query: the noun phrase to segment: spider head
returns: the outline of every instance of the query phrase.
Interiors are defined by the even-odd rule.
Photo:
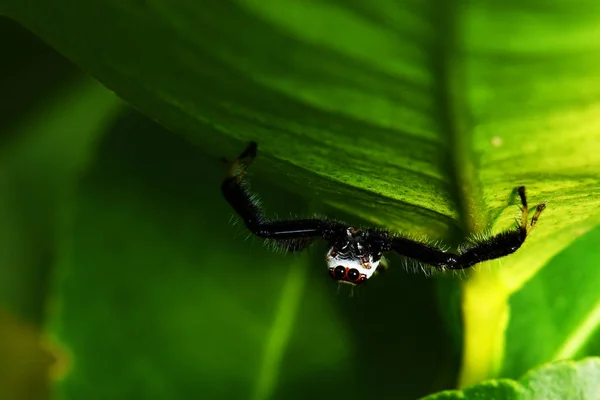
[[[367,281],[374,273],[380,261],[371,262],[367,265],[363,264],[361,259],[344,259],[333,257],[327,260],[330,275],[337,281],[354,285],[360,285]]]
[[[344,236],[335,241],[326,256],[326,260],[330,276],[337,281],[354,285],[360,285],[367,281],[375,272],[381,260],[381,252],[374,249],[368,239],[368,235],[361,231],[352,228],[348,228]]]

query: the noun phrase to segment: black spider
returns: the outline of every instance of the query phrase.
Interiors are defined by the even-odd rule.
[[[469,246],[461,247],[457,253],[453,253],[378,229],[369,229],[359,230],[340,222],[324,219],[270,220],[263,215],[255,195],[249,192],[244,180],[245,172],[256,156],[258,145],[253,141],[235,161],[222,185],[222,192],[226,199],[244,221],[248,229],[258,237],[277,241],[286,251],[300,251],[307,247],[313,238],[320,237],[328,242],[329,248],[326,258],[330,275],[338,281],[357,285],[366,282],[374,273],[381,262],[383,253],[393,251],[401,255],[440,269],[461,269],[468,268],[483,261],[499,258],[511,254],[521,247],[530,231],[535,225],[541,213],[545,208],[545,204],[538,205],[529,224],[528,221],[528,208],[524,185],[518,188],[522,209],[521,219],[516,228],[502,232],[490,238],[472,241]]]

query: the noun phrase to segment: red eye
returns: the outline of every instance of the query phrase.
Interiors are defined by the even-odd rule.
[[[360,273],[358,270],[353,268],[354,269],[350,269],[347,274],[350,281],[355,282],[358,280],[361,274]]]
[[[338,266],[332,270],[332,275],[335,279],[340,280],[344,278],[346,274],[346,268],[340,265]]]

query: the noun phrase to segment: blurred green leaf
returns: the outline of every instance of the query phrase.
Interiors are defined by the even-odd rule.
[[[55,89],[54,93],[35,107],[8,132],[11,138],[0,151],[0,240],[3,244],[0,250],[0,303],[29,320],[41,325],[46,308],[47,288],[52,276],[52,267],[55,262],[57,243],[61,234],[62,222],[69,211],[69,203],[78,179],[93,153],[94,145],[123,104],[115,96],[93,80],[79,76],[63,86]]]
[[[469,400],[474,399],[517,400],[562,400],[566,399],[591,400],[600,399],[600,358],[590,358],[577,362],[564,361],[545,365],[530,372],[518,381],[506,380],[491,380],[466,388],[461,391],[448,391],[426,397],[422,400],[449,400],[456,399]]]
[[[532,204],[547,201],[549,206],[525,248],[508,258],[489,263],[463,285],[464,349],[461,385],[504,374],[511,375],[553,357],[581,351],[597,328],[595,296],[588,291],[571,324],[536,356],[533,350],[520,359],[522,349],[536,349],[536,343],[511,334],[511,317],[526,309],[529,299],[539,299],[539,288],[558,280],[540,275],[549,260],[599,222],[600,188],[600,122],[599,115],[600,8],[594,0],[571,3],[528,1],[447,3],[382,1],[374,4],[360,1],[270,2],[248,0],[191,2],[185,0],[124,3],[115,0],[32,2],[0,0],[0,9],[27,26],[152,118],[212,150],[214,155],[236,154],[241,144],[229,139],[259,141],[265,163],[254,171],[312,199],[322,201],[376,224],[457,244],[470,234],[510,227],[516,210],[510,191],[517,185],[527,185]],[[560,289],[574,296],[579,290],[576,278]],[[600,276],[593,272],[586,279],[598,285]],[[562,315],[560,310],[547,312],[557,321]],[[573,350],[562,352],[566,343],[577,343]]]
[[[123,103],[95,81],[84,77],[75,67],[17,24],[0,17],[0,45],[3,50],[3,58],[0,68],[0,81],[3,96],[0,100],[0,216],[0,322],[0,399],[5,400],[41,400],[49,398],[51,378],[60,372],[65,362],[61,349],[41,330],[50,304],[48,289],[56,259],[56,252],[77,180],[93,152],[94,144]]]

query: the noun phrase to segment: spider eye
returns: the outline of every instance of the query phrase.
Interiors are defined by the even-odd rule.
[[[339,279],[343,279],[346,273],[346,268],[340,265],[335,268],[333,272],[334,277],[339,280]]]
[[[348,271],[348,278],[349,280],[354,282],[357,281],[360,276],[360,274],[358,270],[353,268]]]

